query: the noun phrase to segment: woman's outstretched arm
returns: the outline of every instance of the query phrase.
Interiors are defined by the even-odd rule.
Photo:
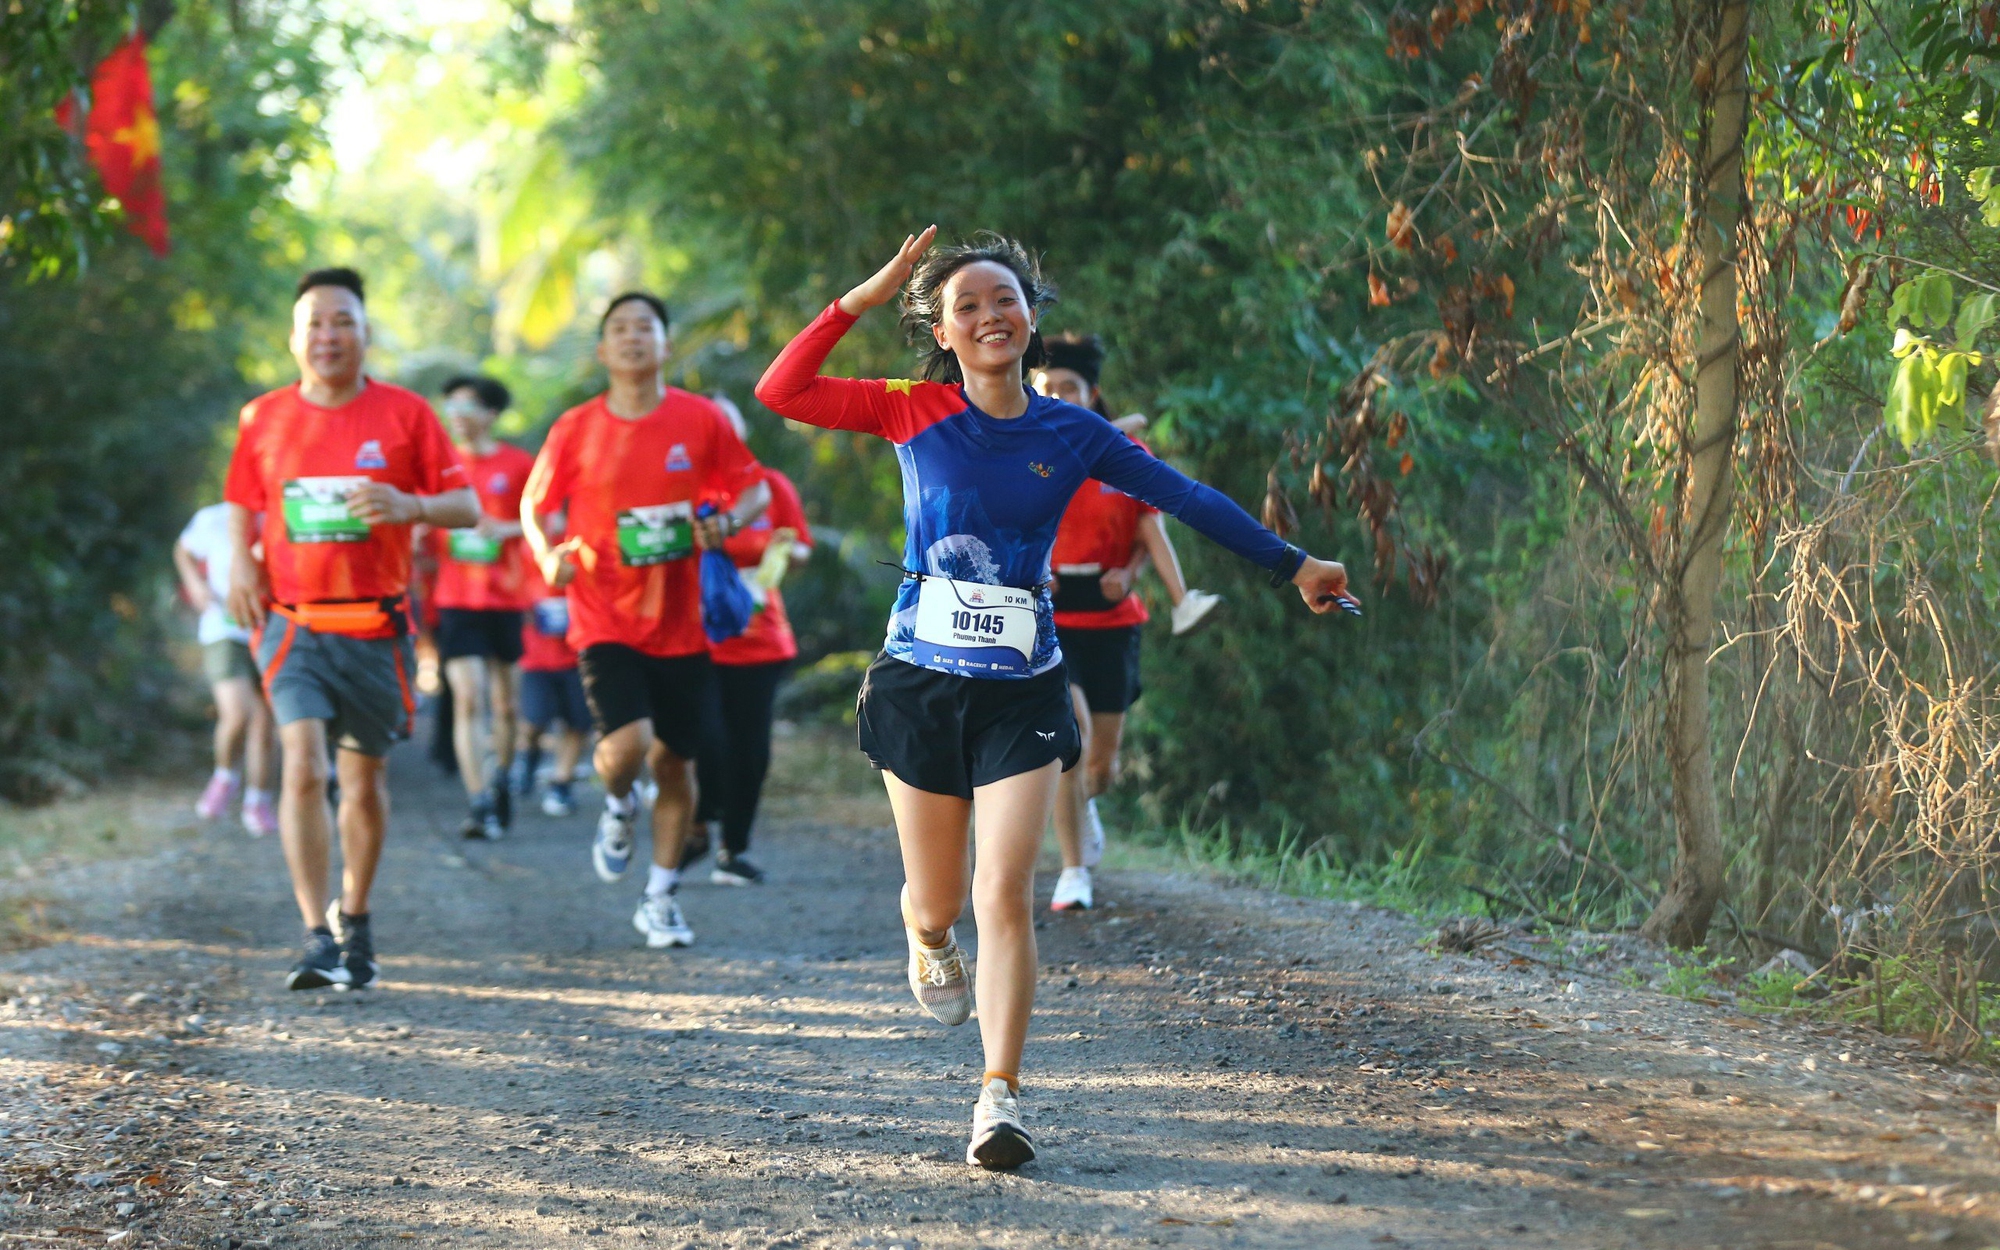
[[[1297,586],[1309,607],[1317,614],[1336,608],[1335,596],[1350,596],[1344,565],[1311,557],[1264,527],[1226,495],[1184,475],[1108,426],[1089,470],[1091,475],[1176,517],[1216,543]]]
[[[892,300],[935,235],[935,225],[918,235],[908,237],[890,262],[827,308],[786,346],[765,372],[754,391],[759,401],[783,417],[824,428],[844,429],[895,437],[899,408],[885,382],[819,377],[828,354],[863,312]]]

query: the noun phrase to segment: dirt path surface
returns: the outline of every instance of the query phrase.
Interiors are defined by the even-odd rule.
[[[2000,1243],[1992,1082],[1860,1036],[1761,1022],[1627,988],[1519,939],[1471,956],[1432,956],[1407,917],[1143,872],[1107,873],[1099,889],[1118,906],[1042,927],[1044,977],[1024,1092],[1043,1157],[1019,1176],[985,1175],[960,1162],[980,1065],[975,1027],[947,1031],[918,1014],[904,984],[894,898],[901,874],[885,811],[848,754],[803,737],[780,744],[785,779],[758,848],[773,880],[762,889],[684,888],[695,949],[647,952],[628,923],[639,880],[602,886],[587,867],[588,818],[522,817],[510,841],[469,847],[453,838],[457,795],[405,747],[393,772],[398,811],[375,908],[387,985],[369,994],[288,994],[280,986],[296,932],[277,847],[220,827],[188,834],[149,858],[21,877],[0,895],[47,906],[58,940],[0,959],[0,1245],[890,1247],[1298,1246],[1858,1247]]]

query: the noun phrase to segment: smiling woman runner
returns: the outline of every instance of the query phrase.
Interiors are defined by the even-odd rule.
[[[1348,582],[1341,564],[1313,559],[1260,526],[1232,501],[1154,459],[1097,414],[1033,393],[1023,385],[1023,360],[1038,355],[1037,316],[1054,299],[1035,262],[1018,244],[993,234],[930,252],[936,226],[906,240],[890,262],[819,315],[775,360],[757,387],[758,399],[782,416],[819,426],[878,434],[896,445],[905,489],[906,569],[882,653],[865,675],[858,710],[859,745],[885,777],[906,869],[902,908],[910,951],[909,980],[920,1005],[939,1021],[956,1026],[969,1017],[975,992],[952,930],[966,900],[967,827],[976,815],[978,855],[971,888],[981,950],[976,988],[986,1069],[974,1115],[967,1162],[994,1169],[1016,1168],[1035,1156],[1018,1110],[1018,1069],[1032,1007],[1037,959],[1032,913],[1033,867],[1062,771],[1076,764],[1080,751],[1047,589],[1052,543],[1064,507],[1083,481],[1094,478],[1127,491],[1297,586],[1313,612],[1332,611]],[[925,381],[819,378],[828,353],[862,312],[894,299],[907,280],[903,322],[925,351]]]

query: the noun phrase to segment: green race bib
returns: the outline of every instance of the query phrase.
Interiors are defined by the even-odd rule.
[[[454,529],[448,531],[448,552],[451,559],[460,563],[478,565],[492,565],[499,561],[503,542],[496,537],[471,529]]]
[[[368,540],[370,528],[366,522],[350,514],[347,500],[354,490],[371,479],[360,476],[304,477],[284,482],[282,489],[282,504],[288,538],[293,543],[359,542]]]
[[[617,518],[617,532],[622,561],[628,567],[644,567],[690,556],[694,551],[691,504],[684,501],[679,503],[633,508],[620,512]]]

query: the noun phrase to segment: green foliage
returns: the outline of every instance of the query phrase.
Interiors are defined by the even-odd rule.
[[[163,262],[128,237],[109,241],[89,270],[66,287],[29,285],[19,269],[0,281],[0,441],[9,451],[0,460],[0,544],[9,552],[10,577],[0,581],[0,631],[10,642],[0,656],[0,796],[32,799],[62,789],[64,772],[85,774],[140,747],[161,723],[172,685],[160,661],[158,607],[171,545],[192,508],[214,498],[219,432],[251,390],[241,367],[275,337],[303,249],[303,227],[280,196],[297,164],[315,151],[319,139],[301,104],[324,91],[312,46],[316,32],[304,8],[238,21],[236,5],[186,2],[155,45],[174,254]]]
[[[136,6],[125,0],[53,0],[49,2],[11,5],[0,23],[0,277],[31,280],[53,277],[79,268],[114,226],[79,143],[54,119],[56,106],[77,87],[87,87],[91,69],[132,26]]]

